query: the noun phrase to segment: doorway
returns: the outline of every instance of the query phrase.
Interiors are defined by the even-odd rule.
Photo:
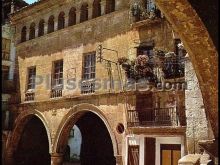
[[[160,157],[161,163],[161,165],[178,165],[178,161],[181,157],[181,145],[179,144],[162,144],[160,145],[160,149],[161,153],[160,151],[161,159]]]

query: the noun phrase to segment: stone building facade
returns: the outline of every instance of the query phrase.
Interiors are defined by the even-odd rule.
[[[166,86],[163,90],[150,83],[145,91],[136,83],[130,84],[129,89],[125,85],[129,80],[118,60],[124,57],[130,60],[136,59],[138,55],[147,55],[150,59],[154,48],[158,48],[177,53],[176,41],[179,41],[169,23],[160,11],[156,9],[152,1],[144,1],[136,4],[132,1],[126,0],[84,0],[65,1],[57,0],[41,0],[11,15],[12,24],[16,27],[15,41],[18,60],[20,91],[21,102],[18,109],[18,115],[15,121],[13,131],[8,141],[6,157],[7,164],[48,164],[59,165],[66,161],[66,148],[70,132],[74,125],[78,126],[82,134],[82,142],[80,159],[81,163],[88,165],[90,161],[100,165],[107,164],[138,164],[143,165],[149,162],[157,165],[172,161],[176,164],[180,158],[187,154],[191,147],[187,145],[186,108],[190,110],[195,108],[185,102],[186,97],[190,100],[190,96],[183,90],[172,89]],[[184,83],[185,77],[184,75],[160,80],[169,84]],[[202,123],[200,128],[207,127],[207,123]],[[203,118],[205,118],[204,111],[200,111]],[[141,4],[146,13],[142,14]],[[132,8],[136,5],[139,6],[138,10]],[[137,17],[135,12],[139,13]]]

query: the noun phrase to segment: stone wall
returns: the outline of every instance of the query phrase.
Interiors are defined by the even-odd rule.
[[[210,134],[210,129],[208,125],[209,125],[206,114],[204,108],[203,98],[202,97],[198,82],[195,72],[189,59],[188,57],[185,63],[185,80],[187,83],[187,88],[185,92],[185,104],[186,108],[187,128],[186,135],[187,139],[187,143],[188,153],[199,153],[198,142],[200,140],[206,140],[212,138],[213,135]]]

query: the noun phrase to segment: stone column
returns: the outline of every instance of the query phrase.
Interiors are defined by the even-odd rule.
[[[29,39],[30,30],[30,26],[28,25],[25,27],[27,28],[26,31],[26,41],[30,40]]]
[[[48,20],[49,19],[45,20],[44,25],[44,35],[48,33]]]
[[[81,12],[80,8],[77,8],[76,11],[76,24],[79,24],[80,22],[80,16]]]
[[[106,0],[101,0],[100,5],[101,3],[101,15],[104,15],[105,14],[106,4]]]
[[[116,0],[115,3],[115,11],[121,10],[122,9],[130,5],[129,4],[129,3],[124,0]]]
[[[68,27],[69,18],[69,14],[66,14],[65,12],[65,18],[64,16],[65,21],[64,28]]]
[[[62,165],[63,163],[63,154],[59,153],[51,153],[51,165]]]
[[[39,26],[39,21],[37,21],[37,23],[35,25],[35,38],[39,37],[38,36]]]
[[[88,20],[92,19],[93,11],[93,6],[90,2],[88,5]]]
[[[58,16],[56,16],[58,15],[54,16],[54,31],[57,31],[58,29]]]

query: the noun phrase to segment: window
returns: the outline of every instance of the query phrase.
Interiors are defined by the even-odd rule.
[[[94,0],[93,5],[93,16],[91,17],[95,18],[101,15],[101,6],[100,1],[102,0]]]
[[[93,79],[95,78],[95,73],[96,61],[96,57],[95,53],[90,53],[92,54],[88,54],[84,56],[84,60],[83,71],[83,78],[84,80]]]
[[[60,61],[55,61],[53,65],[53,70],[52,81],[52,85],[51,96],[49,97],[53,98],[60,97],[62,96],[63,80],[63,60],[58,60]]]
[[[110,13],[114,11],[115,11],[115,0],[106,0],[106,14]]]
[[[54,16],[50,16],[48,22],[48,33],[54,32]]]
[[[27,29],[25,25],[22,29],[21,34],[21,42],[25,42],[26,40],[26,32],[27,34],[26,29]]]
[[[71,26],[76,24],[76,9],[73,7],[72,7],[69,12],[69,20],[68,25]]]
[[[2,66],[2,80],[8,80],[9,78],[9,66]]]
[[[177,56],[167,57],[165,58],[163,70],[164,74],[164,78],[168,79],[179,78],[184,76],[184,71],[185,65],[184,58],[185,52],[181,49],[178,48],[178,44],[182,42],[178,39],[175,39],[174,42],[174,51],[176,55]]]
[[[65,16],[64,18],[65,14],[64,12],[61,12],[58,17],[58,30],[63,29],[65,26]]]
[[[154,11],[156,17],[160,18],[161,17],[161,13],[159,9],[158,10],[155,4],[154,0],[145,0],[145,7],[147,12]]]
[[[60,61],[55,61],[54,64],[53,68],[54,66],[54,69],[52,79],[52,86],[55,87],[62,86],[63,84],[63,60],[58,60]]]
[[[88,20],[88,4],[86,3],[84,3],[81,7],[80,21],[80,22],[84,22],[84,21]]]
[[[83,73],[83,78],[84,82],[83,80],[81,88],[81,93],[85,94],[90,93],[94,93],[95,91],[95,73],[96,61],[96,57],[95,53],[91,53],[89,54],[88,54],[84,56]]]
[[[28,69],[28,73],[27,86],[27,90],[25,94],[25,101],[33,101],[35,96],[35,92],[33,90],[35,89],[35,85],[36,71],[36,67],[31,67],[29,68]]]
[[[35,23],[31,23],[30,28],[29,38],[30,40],[35,38]]]
[[[35,89],[35,85],[36,71],[36,67],[32,67],[28,68],[28,79],[27,86],[27,90],[34,89]]]
[[[39,24],[39,28],[38,35],[39,37],[44,35],[44,20],[40,20]]]
[[[154,0],[145,0],[145,5],[147,12],[150,12],[151,10],[155,9],[155,5]]]
[[[2,59],[5,60],[9,60],[10,54],[10,40],[8,39],[2,38]]]

